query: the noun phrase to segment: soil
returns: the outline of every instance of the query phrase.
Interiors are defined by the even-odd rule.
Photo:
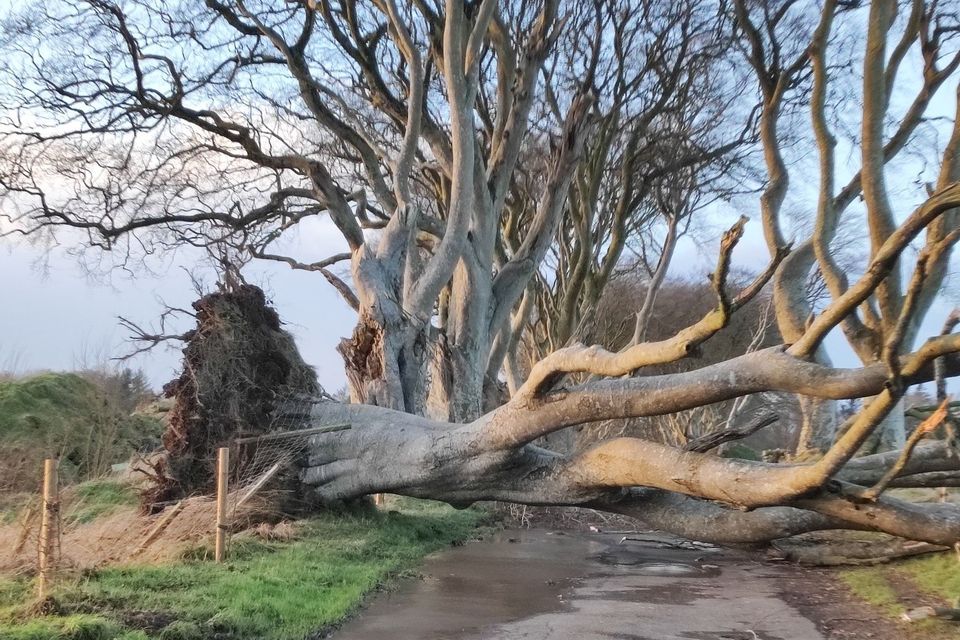
[[[782,594],[785,601],[795,607],[804,615],[813,620],[824,637],[831,639],[851,639],[902,640],[905,635],[905,624],[894,620],[873,606],[860,600],[837,578],[836,570],[821,568],[806,568],[794,566],[790,568],[791,576],[791,589]]]
[[[290,334],[283,329],[278,314],[268,303],[262,289],[243,283],[231,289],[208,294],[193,303],[197,324],[195,328],[183,336],[185,343],[182,374],[164,386],[164,395],[176,400],[167,417],[167,427],[162,439],[167,455],[163,463],[155,468],[154,482],[143,494],[145,508],[154,503],[163,503],[214,489],[216,449],[239,437],[260,435],[269,431],[283,430],[287,425],[278,423],[275,412],[281,404],[303,397],[316,397],[320,391],[314,370],[303,361]]]

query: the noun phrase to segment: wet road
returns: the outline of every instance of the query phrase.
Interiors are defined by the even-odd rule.
[[[781,588],[788,588],[788,573],[776,567],[753,561],[746,554],[691,545],[677,549],[675,539],[648,534],[636,535],[621,542],[623,535],[560,533],[533,530],[501,532],[489,539],[431,555],[421,570],[423,578],[406,581],[398,590],[380,595],[332,637],[336,640],[630,640],[823,640],[815,625],[778,597]]]

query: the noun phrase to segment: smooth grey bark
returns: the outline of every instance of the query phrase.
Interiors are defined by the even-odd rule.
[[[801,423],[799,427],[798,441],[795,450],[798,455],[807,454],[811,452],[824,451],[834,442],[837,435],[837,415],[836,404],[834,400],[814,398],[800,396],[799,401],[801,412]],[[826,366],[831,366],[831,360],[822,345],[816,352],[816,362]]]
[[[301,480],[326,501],[344,500],[379,491],[442,500],[459,506],[490,499],[538,505],[582,505],[636,515],[656,527],[695,538],[726,542],[754,542],[826,528],[860,528],[878,530],[937,544],[960,539],[960,511],[954,507],[922,507],[883,497],[867,502],[858,492],[880,478],[895,458],[893,452],[846,461],[836,472],[820,474],[821,463],[778,465],[724,459],[708,454],[680,451],[652,442],[626,438],[603,442],[588,450],[567,457],[529,444],[537,437],[596,417],[617,418],[662,414],[692,403],[705,403],[764,390],[800,392],[819,398],[860,397],[878,393],[887,381],[881,366],[843,371],[793,359],[777,347],[683,374],[588,383],[570,390],[549,392],[537,401],[515,401],[470,423],[455,425],[378,407],[322,402],[315,404],[309,419],[315,424],[351,423],[349,430],[310,437],[309,455]],[[920,446],[896,483],[902,487],[931,482],[954,484],[960,481],[960,459],[944,444]],[[929,362],[917,368],[910,381],[932,380],[934,369]],[[960,360],[950,355],[944,361],[951,372],[960,374]]]
[[[627,47],[609,47],[607,38],[620,36],[619,5],[609,14],[582,12],[597,32],[568,31],[565,51],[555,48],[566,24],[557,1],[519,5],[520,17],[501,11],[497,1],[428,3],[296,2],[275,8],[212,0],[172,13],[161,3],[122,4],[69,0],[33,5],[21,15],[32,28],[9,30],[13,54],[5,78],[17,117],[0,130],[6,150],[1,193],[16,202],[14,220],[25,234],[67,227],[84,232],[89,244],[109,249],[153,227],[160,238],[144,248],[249,240],[252,255],[320,272],[358,313],[357,330],[342,346],[354,399],[375,405],[347,410],[318,404],[316,420],[348,419],[352,430],[314,440],[305,479],[325,499],[345,499],[371,492],[394,491],[464,503],[481,499],[578,504],[632,493],[659,506],[720,502],[785,519],[784,532],[799,511],[882,530],[940,540],[955,534],[949,511],[933,513],[883,498],[868,503],[841,479],[854,454],[893,410],[906,384],[931,377],[931,360],[960,351],[960,342],[946,335],[904,358],[957,235],[959,130],[955,126],[934,192],[897,228],[885,188],[884,167],[905,148],[933,93],[960,65],[950,30],[940,29],[936,3],[914,2],[900,39],[891,38],[896,2],[879,0],[869,6],[863,74],[862,169],[845,187],[835,190],[829,131],[821,127],[828,66],[796,24],[804,5],[788,3],[772,13],[763,3],[734,0],[737,46],[713,37],[712,25],[729,26],[711,3],[636,3],[626,15]],[[773,268],[776,312],[787,345],[676,376],[623,378],[639,369],[688,357],[721,328],[740,302],[718,285],[718,309],[663,343],[639,343],[617,355],[581,345],[566,346],[535,365],[510,402],[486,414],[479,408],[482,386],[500,371],[495,345],[507,322],[557,237],[570,187],[593,123],[594,105],[670,97],[683,70],[714,69],[658,54],[704,43],[706,57],[725,51],[746,52],[762,97],[758,128],[769,180],[758,204]],[[787,391],[819,399],[875,396],[818,462],[790,467],[739,462],[628,438],[606,441],[568,459],[530,446],[539,437],[594,420],[665,414],[765,390]],[[795,103],[811,62],[820,92],[812,100],[823,177],[815,231],[790,254],[782,211],[790,182],[779,130],[781,113]],[[862,193],[868,209],[870,259],[856,283],[827,277],[832,301],[814,316],[803,285],[813,263],[831,275],[830,244],[842,212]],[[353,276],[349,284],[329,271],[330,259],[305,265],[265,250],[300,219],[327,216],[346,242]],[[582,256],[601,261],[595,294],[618,262],[628,228],[619,212],[633,205],[634,189],[623,189],[606,233],[585,235]],[[888,138],[889,94],[903,60],[918,42],[924,75],[916,98]],[[851,334],[865,367],[851,371],[828,368],[813,359],[826,334],[855,320],[864,332]],[[538,156],[532,203],[505,243],[509,196],[527,142]],[[661,131],[643,122],[667,115],[664,131],[688,126],[683,100],[676,114],[654,109],[638,114],[622,164],[630,178],[633,152]],[[594,97],[594,89],[630,78],[600,77],[610,65],[633,72],[634,63],[649,64],[653,74],[638,79],[639,92]],[[447,423],[421,419],[434,362]],[[924,231],[927,241],[907,291],[901,291],[903,250]],[[825,0],[816,37],[825,46],[842,3]],[[91,159],[97,171],[76,173],[76,148],[113,151]],[[185,197],[177,168],[185,155],[199,176]],[[662,32],[646,41],[644,17],[665,8]],[[577,374],[612,378],[570,389],[554,387]],[[953,468],[917,472],[922,481],[949,482]],[[680,84],[680,96],[713,77],[695,73]],[[553,56],[574,60],[562,79],[554,77]],[[104,56],[82,56],[89,39],[104,48]],[[652,61],[622,57],[631,49],[654,54]],[[222,96],[234,92],[238,108],[225,108]],[[730,268],[723,251],[715,282]],[[659,178],[670,181],[675,164],[668,162]],[[331,49],[339,64],[324,64]]]

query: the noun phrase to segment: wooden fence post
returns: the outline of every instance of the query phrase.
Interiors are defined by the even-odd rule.
[[[56,567],[55,544],[56,539],[59,534],[59,509],[57,459],[48,457],[44,462],[43,499],[39,540],[38,566],[39,571],[38,588],[38,599],[43,600],[48,595]]]
[[[217,500],[216,523],[215,556],[215,560],[218,564],[224,561],[227,524],[227,502],[229,467],[229,447],[221,447],[218,451],[217,480]]]

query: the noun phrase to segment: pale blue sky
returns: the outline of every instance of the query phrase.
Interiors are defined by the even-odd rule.
[[[130,350],[125,331],[116,323],[119,314],[148,327],[160,314],[164,304],[186,308],[195,298],[189,277],[182,267],[195,267],[197,256],[184,252],[162,263],[150,263],[154,274],[139,272],[133,276],[114,270],[108,280],[86,276],[75,258],[58,249],[51,252],[46,270],[37,267],[45,252],[28,244],[5,241],[0,246],[0,299],[7,303],[0,315],[0,370],[15,368],[19,372],[46,369],[60,370],[93,363],[104,356],[115,356]],[[321,384],[333,392],[345,383],[342,362],[334,347],[342,337],[350,335],[356,316],[319,274],[291,270],[285,266],[259,262],[249,266],[247,279],[264,287],[294,337],[305,359],[316,367]],[[698,247],[688,240],[680,244],[671,274],[691,276],[708,273],[715,261],[716,240]],[[132,362],[147,372],[153,384],[158,387],[175,376],[180,360],[179,349],[160,347]],[[319,223],[304,231],[290,249],[311,255],[325,255],[339,250],[341,240],[329,223]],[[752,220],[734,255],[736,266],[757,270],[767,262],[767,252],[760,233],[759,220]],[[837,332],[828,338],[828,348],[836,366],[854,367],[860,364]],[[923,335],[935,334],[952,305],[943,299],[931,310]],[[725,215],[713,225],[718,232],[726,222]],[[184,331],[190,323],[183,321],[171,328]]]
[[[34,266],[45,254],[39,247],[0,239],[0,298],[6,305],[0,313],[0,370],[14,368],[21,372],[43,369],[67,369],[103,355],[117,355],[131,349],[116,319],[120,314],[146,326],[155,321],[166,303],[186,308],[195,297],[183,267],[195,267],[197,256],[186,252],[149,264],[154,274],[114,272],[105,281],[88,277],[75,258],[56,248],[50,255],[46,272]],[[263,286],[296,339],[306,360],[316,366],[322,385],[333,391],[344,384],[343,364],[335,350],[337,342],[352,331],[355,315],[319,274],[292,271],[284,265],[255,262],[246,274],[249,280]],[[950,81],[933,102],[929,111],[936,124],[924,130],[924,142],[915,154],[906,154],[888,174],[891,198],[899,216],[905,217],[917,202],[918,176],[928,181],[956,108]],[[715,261],[718,236],[734,217],[730,215],[716,216],[699,235],[712,240],[696,247],[689,239],[681,243],[671,271],[671,276],[707,274]],[[803,141],[790,150],[792,181],[788,209],[799,217],[811,216],[818,177],[813,169],[814,148]],[[767,251],[761,236],[757,213],[759,197],[749,196],[735,203],[736,212],[754,217],[734,257],[735,265],[758,271],[767,261]],[[317,259],[342,250],[342,239],[328,221],[313,221],[290,244],[291,253],[304,260]],[[157,387],[174,376],[181,358],[178,349],[160,349],[136,360]],[[922,336],[935,334],[953,305],[960,304],[960,295],[947,290],[928,315]],[[858,151],[841,137],[838,158],[839,185],[859,164]],[[828,340],[828,348],[837,366],[855,366],[859,364],[841,337],[833,333]],[[900,113],[913,94],[917,80],[904,72],[893,95],[892,113]],[[856,109],[834,115],[849,120],[853,131],[857,129]],[[906,72],[918,69],[914,51],[903,66]],[[12,6],[9,0],[0,0],[0,16]],[[184,330],[190,325],[184,322],[175,329]],[[847,215],[856,216],[856,204]],[[800,127],[809,127],[801,117]],[[66,247],[70,238],[60,238]]]
[[[125,331],[116,322],[120,314],[145,327],[155,323],[165,304],[188,308],[195,297],[189,277],[182,267],[194,268],[199,256],[185,252],[165,261],[150,263],[154,274],[139,272],[133,275],[113,270],[108,279],[87,277],[76,258],[57,248],[51,253],[45,270],[35,264],[44,258],[45,252],[28,244],[3,241],[0,245],[0,299],[8,302],[0,314],[0,370],[15,368],[20,372],[42,369],[70,369],[82,363],[93,364],[104,356],[115,356],[132,350]],[[316,366],[321,384],[333,392],[345,383],[342,362],[334,348],[341,337],[349,335],[356,316],[319,274],[291,270],[285,265],[257,263],[250,266],[247,278],[265,289],[297,342],[306,360]],[[179,349],[158,347],[149,354],[131,362],[144,369],[156,387],[174,377],[180,361]],[[324,256],[339,249],[339,237],[327,224],[319,224],[301,235],[299,244],[308,244]],[[181,331],[190,327],[188,318],[169,328]],[[200,269],[208,283],[213,281],[209,271]]]

